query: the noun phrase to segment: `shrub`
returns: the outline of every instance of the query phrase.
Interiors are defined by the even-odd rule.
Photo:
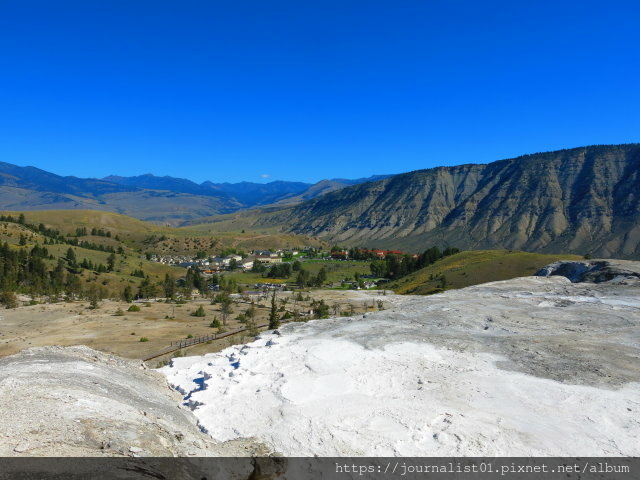
[[[4,304],[7,309],[17,308],[18,304],[18,300],[16,295],[14,292],[6,291],[0,293],[0,303]]]
[[[146,337],[141,337],[139,340],[139,342],[147,342],[150,340]]]
[[[199,317],[204,317],[205,315],[205,311],[202,305],[200,305],[196,311],[191,314],[192,316]]]
[[[124,316],[125,313],[124,312],[121,308],[118,308],[115,313],[114,315],[117,316]]]
[[[136,305],[131,305],[128,309],[127,311],[132,312],[140,312],[140,307]]]

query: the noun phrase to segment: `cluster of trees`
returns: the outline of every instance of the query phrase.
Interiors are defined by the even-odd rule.
[[[157,284],[153,282],[150,276],[146,276],[139,285],[137,294],[135,298],[146,298],[157,297],[159,289]]]
[[[95,236],[109,237],[109,239],[112,235],[110,231],[93,227],[90,232],[90,235]],[[89,235],[89,233],[86,227],[77,227],[76,230],[76,237],[85,236]],[[116,238],[117,240],[117,235]]]
[[[117,251],[113,246],[108,246],[102,245],[87,241],[80,241],[76,238],[69,238],[65,243],[75,246],[87,249],[105,252],[115,253],[116,251],[119,253],[124,253],[122,247],[119,247]]]
[[[116,257],[114,253],[111,253],[107,259],[107,264],[97,263],[93,263],[92,261],[85,258],[81,261],[78,261],[74,250],[70,247],[67,251],[64,258],[67,262],[69,269],[73,271],[73,273],[80,273],[79,269],[86,269],[94,271],[98,273],[104,273],[113,271],[115,267]]]
[[[267,271],[267,266],[264,264],[260,262],[254,261],[251,271],[254,273],[263,273]]]
[[[302,268],[299,269],[298,274],[296,278],[296,283],[301,287],[307,287],[314,286],[319,287],[323,285],[327,280],[327,272],[325,268],[326,267],[322,267],[315,276],[308,271]]]
[[[289,278],[292,274],[292,265],[288,263],[282,263],[280,264],[276,264],[270,267],[266,274],[266,278]]]
[[[321,319],[328,318],[330,313],[330,309],[329,305],[325,303],[326,302],[322,299],[318,301],[314,300],[311,303],[311,308],[313,311],[314,318]]]
[[[0,302],[6,306],[17,306],[16,292],[34,295],[47,295],[55,297],[65,293],[69,298],[86,298],[95,307],[101,299],[105,298],[111,294],[104,286],[108,282],[83,284],[81,274],[84,269],[100,273],[111,272],[115,270],[117,258],[116,253],[124,254],[122,247],[115,249],[111,246],[98,245],[91,242],[81,241],[76,238],[65,238],[57,230],[47,229],[44,224],[36,225],[27,224],[23,214],[17,218],[7,215],[1,215],[0,221],[17,223],[34,232],[45,236],[45,245],[54,244],[65,244],[109,253],[106,264],[78,258],[74,248],[70,247],[62,258],[58,259],[56,266],[52,268],[51,264],[55,259],[44,246],[36,245],[32,249],[10,247],[8,243],[0,244]],[[126,285],[118,295],[128,303],[137,298],[148,298],[163,294],[168,298],[174,298],[179,286],[168,273],[160,283],[155,281],[141,269],[135,269],[131,274],[142,279],[136,291],[135,285]],[[197,269],[189,269],[181,286],[188,295],[195,287],[203,293],[208,290],[210,285],[221,283],[223,288],[237,290],[237,286],[234,281],[225,282],[221,277],[205,280]],[[93,228],[90,235],[111,237],[111,232],[97,228]],[[89,234],[86,227],[76,229],[77,236],[84,236]],[[20,240],[22,247],[26,245],[27,239],[23,233]]]
[[[190,294],[192,290],[196,289],[203,293],[207,292],[209,283],[207,279],[203,277],[198,268],[188,268],[184,280],[180,285]]]
[[[79,296],[82,292],[82,285],[78,276],[72,272],[67,271],[65,263],[62,259],[58,260],[57,264],[51,271],[47,265],[47,261],[53,258],[45,247],[35,245],[31,250],[25,249],[12,249],[6,242],[0,246],[0,292],[3,292],[3,298],[10,298],[9,292],[17,292],[41,295],[57,295],[64,293],[70,296]]]
[[[309,271],[303,269],[301,262],[296,260],[292,263],[285,263],[275,264],[267,268],[263,263],[255,262],[251,271],[258,273],[263,273],[266,278],[289,278],[297,271],[296,282],[300,287],[321,286],[327,281],[327,272],[323,266],[316,276],[312,275]]]
[[[141,269],[135,269],[131,272],[131,276],[137,277],[140,278],[145,278],[146,276],[143,270]]]
[[[82,280],[81,274],[85,269],[100,273],[112,272],[115,268],[117,259],[115,253],[111,252],[106,263],[98,263],[86,258],[79,260],[74,249],[70,247],[62,258],[59,258],[53,269],[51,265],[55,258],[44,246],[36,245],[32,248],[13,248],[6,242],[0,246],[0,302],[9,307],[17,306],[15,292],[33,295],[41,295],[58,298],[63,294],[70,298],[87,298],[93,307],[97,306],[99,300],[106,298],[110,293],[106,287],[107,281],[101,283],[91,282],[87,285]],[[136,296],[152,296],[156,294],[157,287],[150,278],[145,275]],[[135,297],[130,285],[126,286],[121,296],[129,302]],[[49,235],[57,235],[41,226],[39,233],[45,232]],[[52,238],[51,243],[63,243],[60,238]],[[7,221],[12,219],[5,216],[3,220]],[[17,223],[24,224],[21,218]]]
[[[445,257],[459,252],[460,250],[453,247],[449,247],[442,251],[435,246],[428,249],[416,258],[411,255],[387,255],[384,260],[375,260],[371,263],[370,267],[372,275],[379,277],[383,277],[397,279],[407,275],[427,266],[432,264],[438,260]]]
[[[192,268],[188,268],[184,279],[179,280],[176,288],[182,288],[186,295],[188,295],[195,289],[204,294],[217,287],[217,290],[229,293],[234,293],[239,292],[237,281],[232,278],[227,278],[221,275],[213,275],[210,277],[204,277],[197,268]],[[165,295],[170,298],[173,295]]]

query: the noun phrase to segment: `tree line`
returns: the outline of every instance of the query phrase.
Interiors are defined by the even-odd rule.
[[[415,256],[406,254],[400,255],[389,254],[384,259],[374,260],[370,265],[370,269],[373,276],[380,277],[398,279],[434,263],[438,260],[447,256],[460,252],[459,248],[449,247],[442,251],[436,246],[434,246],[424,251],[422,254]]]
[[[35,233],[41,234],[45,237],[44,244],[66,244],[92,250],[113,253],[124,254],[124,250],[121,245],[117,249],[112,246],[106,246],[87,241],[80,241],[76,238],[68,238],[61,234],[60,231],[46,227],[42,222],[38,225],[27,223],[24,214],[20,214],[17,218],[10,215],[0,215],[0,222],[16,223]],[[97,236],[111,237],[111,233],[105,230],[93,228],[91,234]],[[78,237],[78,232],[83,232],[86,236],[86,226],[75,230]],[[21,245],[26,244],[26,237],[23,242],[21,238]],[[116,234],[115,240],[120,240]]]
[[[53,260],[54,258],[45,247],[36,245],[31,249],[12,249],[6,242],[0,246],[0,289],[4,303],[8,303],[7,299],[15,295],[15,291],[35,295],[58,295],[65,293],[70,296],[78,295],[83,291],[79,276],[72,271],[68,271],[66,263],[63,259],[59,259],[55,267],[50,270],[47,265],[47,260]]]

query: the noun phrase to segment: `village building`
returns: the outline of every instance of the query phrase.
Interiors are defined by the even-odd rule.
[[[255,258],[254,262],[261,263],[269,264],[282,263],[282,258],[276,256],[258,255]]]

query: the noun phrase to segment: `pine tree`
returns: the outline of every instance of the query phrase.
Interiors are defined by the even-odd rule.
[[[163,286],[164,292],[166,298],[172,298],[175,294],[176,287],[175,282],[171,276],[167,273],[166,272],[165,278],[163,282]]]
[[[108,258],[107,261],[107,271],[109,272],[113,271],[115,267],[116,257],[114,253],[111,253]]]
[[[315,286],[321,287],[327,280],[327,275],[325,267],[323,266],[319,271],[314,281]]]
[[[137,293],[138,298],[147,298],[154,297],[157,292],[156,285],[153,284],[150,277],[146,276],[141,283],[138,290],[138,295]]]
[[[65,292],[70,296],[68,297],[74,298],[82,294],[82,286],[81,281],[79,276],[68,272],[65,288]]]
[[[67,249],[66,258],[68,262],[71,267],[74,267],[76,263],[76,256],[74,250],[71,248]]]
[[[271,301],[271,308],[269,316],[269,324],[268,328],[272,330],[277,329],[280,325],[279,317],[277,311],[276,294],[275,289]]]
[[[225,294],[221,301],[222,306],[221,311],[222,315],[223,325],[226,325],[228,316],[233,312],[231,305],[232,302],[230,298]]]
[[[133,299],[133,295],[132,291],[131,286],[128,285],[124,287],[122,294],[122,296],[123,300],[128,303],[131,303]]]

